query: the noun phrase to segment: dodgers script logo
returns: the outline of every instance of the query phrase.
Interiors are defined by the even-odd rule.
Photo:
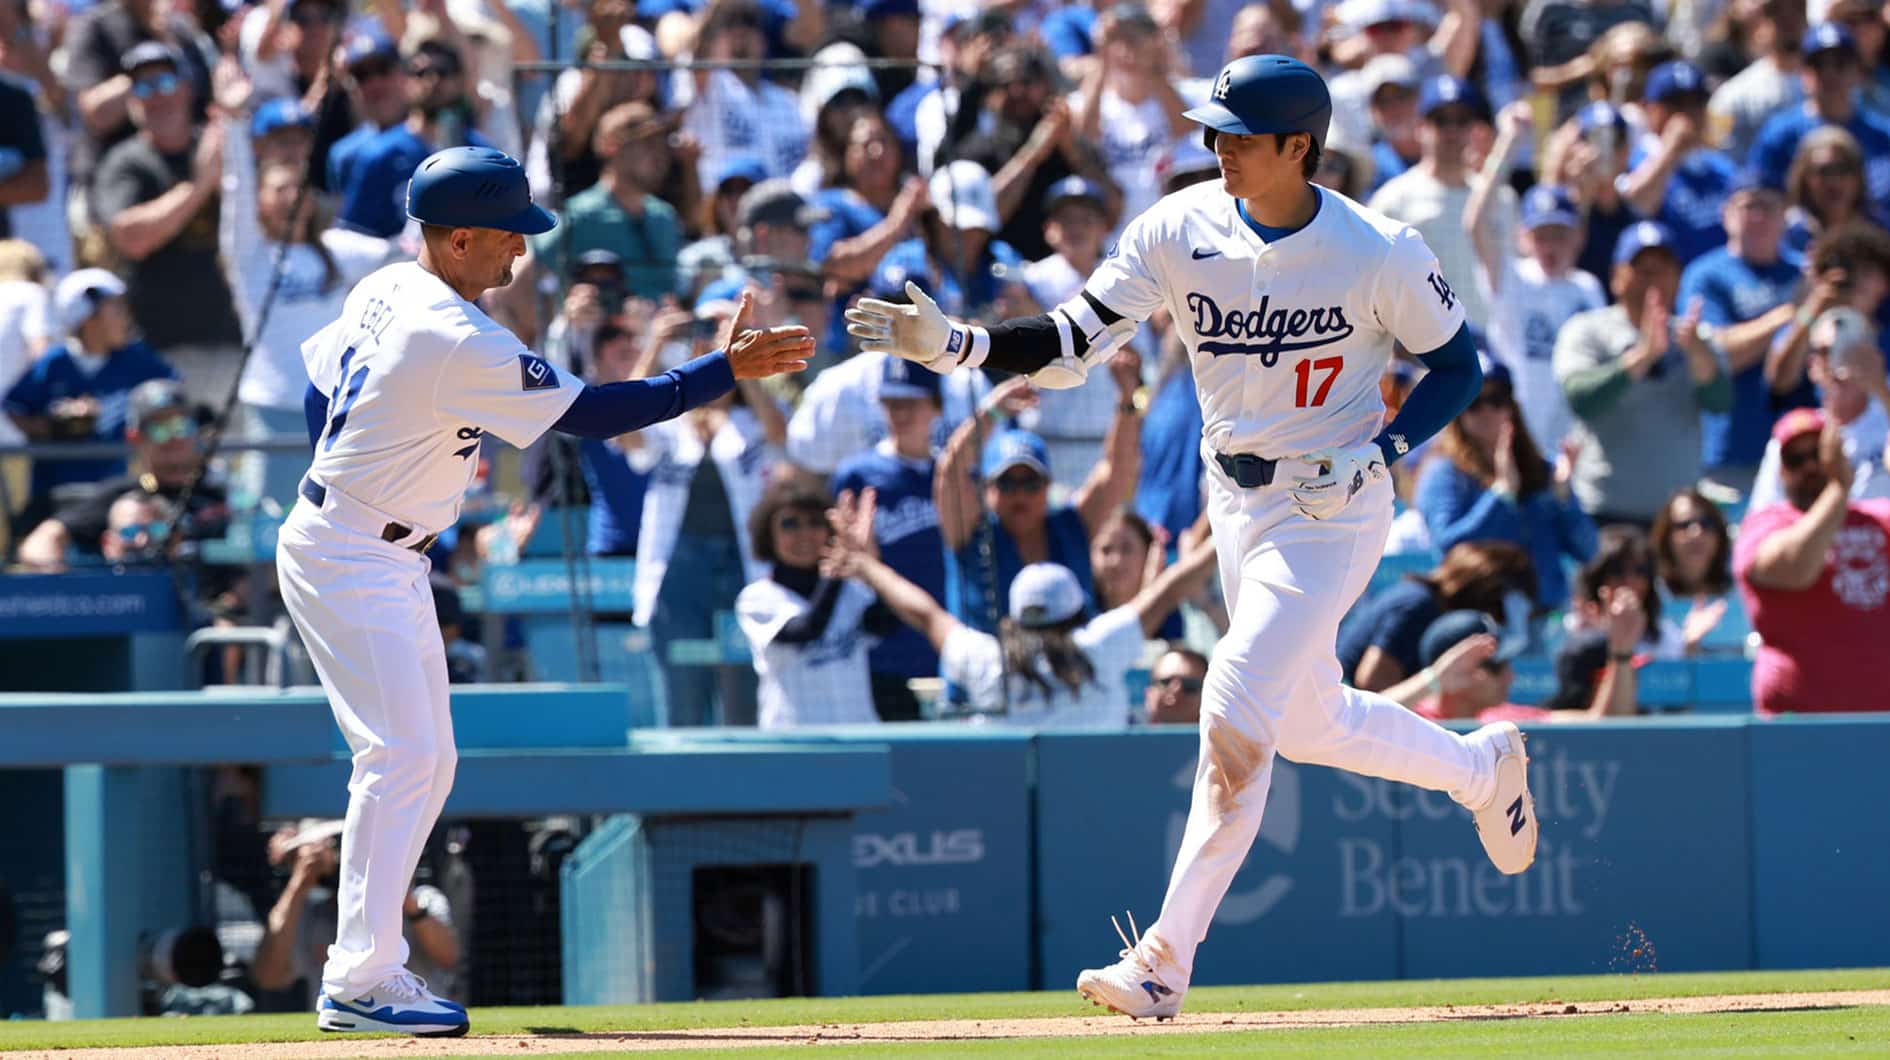
[[[1281,352],[1307,350],[1340,342],[1351,336],[1355,329],[1339,305],[1313,309],[1273,307],[1269,295],[1263,295],[1256,309],[1224,311],[1209,297],[1199,292],[1189,292],[1186,301],[1193,314],[1194,331],[1203,341],[1223,338],[1255,340],[1246,342],[1201,341],[1198,350],[1218,357],[1230,354],[1259,356],[1266,367],[1274,367]]]

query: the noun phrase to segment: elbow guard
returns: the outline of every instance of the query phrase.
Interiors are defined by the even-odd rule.
[[[1090,369],[1105,362],[1137,333],[1138,323],[1125,317],[1106,324],[1092,304],[1080,293],[1052,310],[1048,316],[1056,325],[1060,346],[1060,357],[1030,375],[1033,384],[1046,389],[1065,389],[1077,387],[1084,382]]]

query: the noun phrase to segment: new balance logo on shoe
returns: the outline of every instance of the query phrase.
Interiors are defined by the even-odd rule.
[[[1144,980],[1139,986],[1149,994],[1151,1002],[1159,1002],[1163,997],[1170,996],[1173,992],[1169,989],[1152,980]]]
[[[1523,803],[1523,798],[1519,795],[1514,802],[1505,810],[1510,819],[1510,832],[1512,836],[1518,834],[1525,826]]]

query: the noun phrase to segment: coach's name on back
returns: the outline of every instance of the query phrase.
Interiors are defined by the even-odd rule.
[[[1267,340],[1259,343],[1201,341],[1199,351],[1213,355],[1258,355],[1266,368],[1274,366],[1281,352],[1308,350],[1340,342],[1352,335],[1355,329],[1340,306],[1313,308],[1273,308],[1270,295],[1263,295],[1258,306],[1249,310],[1223,311],[1211,297],[1199,292],[1190,292],[1185,300],[1193,314],[1193,328],[1202,340],[1226,338]]]

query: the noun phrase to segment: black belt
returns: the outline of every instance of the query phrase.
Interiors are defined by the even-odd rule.
[[[306,475],[301,481],[299,489],[300,495],[318,508],[324,504],[327,492],[325,487]],[[393,544],[417,532],[411,527],[395,522],[389,522],[383,528],[380,535],[382,540]],[[417,553],[426,553],[437,540],[439,534],[428,534],[417,542],[402,547]]]
[[[1271,485],[1274,479],[1277,461],[1250,454],[1230,455],[1215,453],[1215,460],[1226,475],[1242,488],[1258,488]]]

